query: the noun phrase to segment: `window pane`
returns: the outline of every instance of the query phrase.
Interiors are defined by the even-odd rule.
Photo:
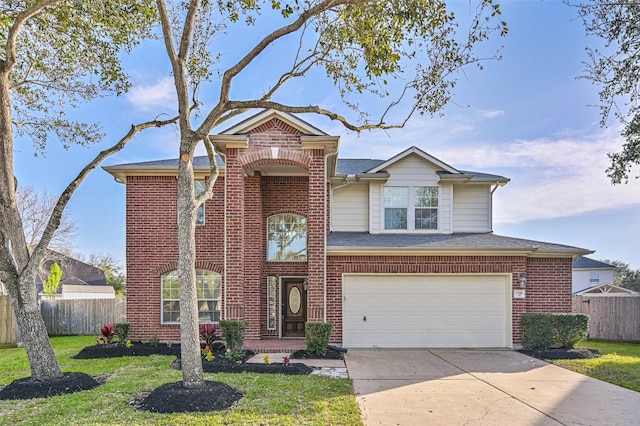
[[[599,283],[599,272],[590,272],[590,283]]]
[[[415,187],[415,207],[438,207],[438,187]]]
[[[306,233],[307,229],[306,218],[302,216],[294,214],[279,214],[273,216],[268,219],[267,229],[268,237],[268,250],[267,257],[269,261],[306,261],[307,255],[307,238]]]
[[[385,208],[385,229],[407,229],[407,208]]]
[[[409,201],[409,187],[384,187],[384,208],[407,208]]]
[[[385,224],[385,229],[407,229],[407,210],[409,203],[409,187],[384,187],[383,192],[384,190]]]
[[[269,330],[276,330],[276,320],[277,310],[276,306],[277,282],[277,278],[273,276],[269,276],[267,279],[267,321],[268,319],[267,328]]]
[[[423,208],[416,208],[415,213],[415,229],[437,229],[437,219],[438,215],[437,213],[437,209]]]
[[[198,300],[199,318],[200,322],[206,322],[219,321],[220,317],[221,303],[221,277],[218,273],[206,270],[198,269],[196,272],[196,292]],[[162,295],[163,303],[162,322],[167,323],[180,321],[179,298],[179,284],[177,271],[172,271],[165,274],[161,277],[162,285]]]

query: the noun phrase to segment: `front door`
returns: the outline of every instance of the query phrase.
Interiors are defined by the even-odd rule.
[[[282,337],[305,337],[305,323],[307,319],[306,308],[306,292],[304,288],[304,278],[282,278],[282,285],[283,289],[282,294],[282,311],[283,315],[282,322]]]

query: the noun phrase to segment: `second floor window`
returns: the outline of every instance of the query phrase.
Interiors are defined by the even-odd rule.
[[[268,243],[267,261],[307,261],[307,225],[306,218],[296,214],[285,213],[275,215],[268,218],[267,225],[267,237]]]
[[[590,272],[589,275],[589,282],[592,284],[597,284],[601,281],[600,280],[599,272]]]
[[[384,204],[384,230],[438,230],[438,187],[396,187],[390,186],[384,188],[383,192]]]

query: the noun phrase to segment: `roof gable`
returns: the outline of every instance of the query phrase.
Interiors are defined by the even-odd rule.
[[[322,136],[328,136],[326,133],[305,121],[291,114],[271,109],[267,109],[260,112],[219,133],[219,135],[241,135],[250,133],[254,129],[265,123],[275,119],[279,120],[291,126],[296,129],[301,133],[305,135]]]
[[[383,170],[396,163],[413,154],[417,155],[427,162],[431,163],[439,169],[443,170],[450,173],[461,173],[461,172],[449,165],[414,146],[412,146],[404,151],[367,171],[369,173],[375,173]]]

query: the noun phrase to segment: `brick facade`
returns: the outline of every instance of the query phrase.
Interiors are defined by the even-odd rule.
[[[229,319],[244,319],[248,321],[246,339],[279,338],[279,330],[267,330],[267,276],[307,278],[307,320],[312,321],[328,321],[334,324],[332,342],[342,342],[342,273],[401,273],[456,274],[490,273],[513,274],[513,289],[519,289],[518,274],[527,274],[527,299],[512,299],[512,324],[514,345],[521,341],[520,318],[524,312],[571,312],[571,258],[536,258],[517,256],[326,256],[325,249],[329,220],[330,188],[326,180],[326,156],[323,149],[303,147],[300,130],[275,118],[259,125],[251,131],[246,148],[228,147],[225,153],[225,173],[215,184],[213,198],[205,203],[205,224],[196,228],[196,247],[197,267],[220,273],[222,278],[222,317]],[[176,269],[178,257],[176,195],[177,185],[176,176],[127,176],[126,194],[127,200],[126,228],[127,238],[127,316],[132,338],[146,340],[153,336],[165,341],[179,341],[179,324],[161,324],[161,275]],[[307,218],[307,262],[267,262],[267,221],[270,216],[281,213],[294,213]],[[260,174],[263,166],[293,171],[280,175]]]

